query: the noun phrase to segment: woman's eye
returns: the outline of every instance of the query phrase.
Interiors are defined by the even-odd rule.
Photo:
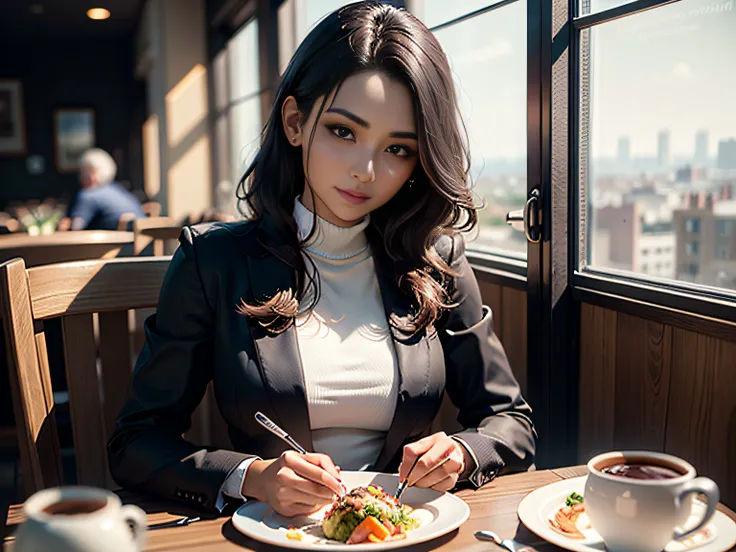
[[[346,140],[350,140],[354,139],[353,132],[349,128],[339,125],[337,125],[328,127],[331,132],[336,136],[341,139]]]
[[[391,145],[386,150],[387,152],[400,157],[409,157],[414,154],[411,149],[406,146],[400,145]]]

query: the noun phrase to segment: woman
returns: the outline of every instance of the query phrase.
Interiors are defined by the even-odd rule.
[[[255,497],[287,516],[313,512],[341,492],[340,469],[399,470],[402,480],[410,474],[409,484],[447,491],[464,479],[479,487],[501,470],[526,469],[533,461],[536,433],[502,348],[492,330],[490,309],[482,306],[478,287],[456,231],[473,227],[477,219],[467,181],[468,158],[458,129],[455,96],[446,56],[428,29],[408,12],[370,1],[349,5],[326,17],[300,45],[285,73],[257,156],[238,188],[251,216],[251,221],[185,229],[162,287],[157,314],[146,322],[147,342],[138,360],[129,396],[108,447],[111,471],[119,484],[220,509],[225,502]],[[188,443],[182,437],[211,379],[235,451],[211,450]],[[427,433],[446,389],[457,408],[464,430],[453,436]],[[252,415],[260,409],[312,453],[300,456],[258,425]]]

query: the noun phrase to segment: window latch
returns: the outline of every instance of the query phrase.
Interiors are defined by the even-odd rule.
[[[534,188],[530,193],[524,209],[510,212],[506,214],[506,223],[516,230],[523,230],[527,239],[531,243],[539,243],[542,235],[542,215],[541,194],[538,188]]]

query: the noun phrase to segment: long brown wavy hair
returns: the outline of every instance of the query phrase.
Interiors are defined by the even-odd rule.
[[[433,324],[450,305],[445,283],[453,273],[432,246],[441,235],[469,230],[477,224],[477,216],[468,180],[470,160],[448,61],[438,41],[425,25],[407,11],[373,1],[364,1],[348,5],[326,16],[307,36],[296,51],[283,76],[262,139],[262,147],[238,184],[239,206],[244,215],[256,218],[271,216],[287,243],[287,253],[278,252],[296,271],[296,290],[281,290],[272,298],[257,298],[258,304],[240,303],[239,312],[255,318],[271,331],[278,332],[290,326],[299,311],[299,304],[311,284],[315,289],[309,309],[313,308],[319,297],[319,283],[309,276],[301,249],[310,236],[300,242],[293,214],[294,199],[302,193],[309,176],[304,174],[301,149],[290,146],[282,127],[281,106],[287,97],[294,96],[305,121],[321,96],[316,121],[321,117],[327,97],[348,77],[362,71],[380,71],[408,87],[412,93],[417,127],[419,161],[413,175],[413,185],[404,185],[388,203],[371,213],[368,235],[373,251],[393,261],[395,279],[400,288],[414,298],[412,315],[407,320],[390,322],[401,330],[413,334]],[[308,158],[317,125],[315,122],[307,147]]]

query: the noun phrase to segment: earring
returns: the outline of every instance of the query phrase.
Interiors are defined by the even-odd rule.
[[[292,142],[296,143],[297,139],[297,136],[296,135],[292,137]]]
[[[409,186],[410,187],[412,186],[414,182],[414,178],[412,178],[408,180]]]

